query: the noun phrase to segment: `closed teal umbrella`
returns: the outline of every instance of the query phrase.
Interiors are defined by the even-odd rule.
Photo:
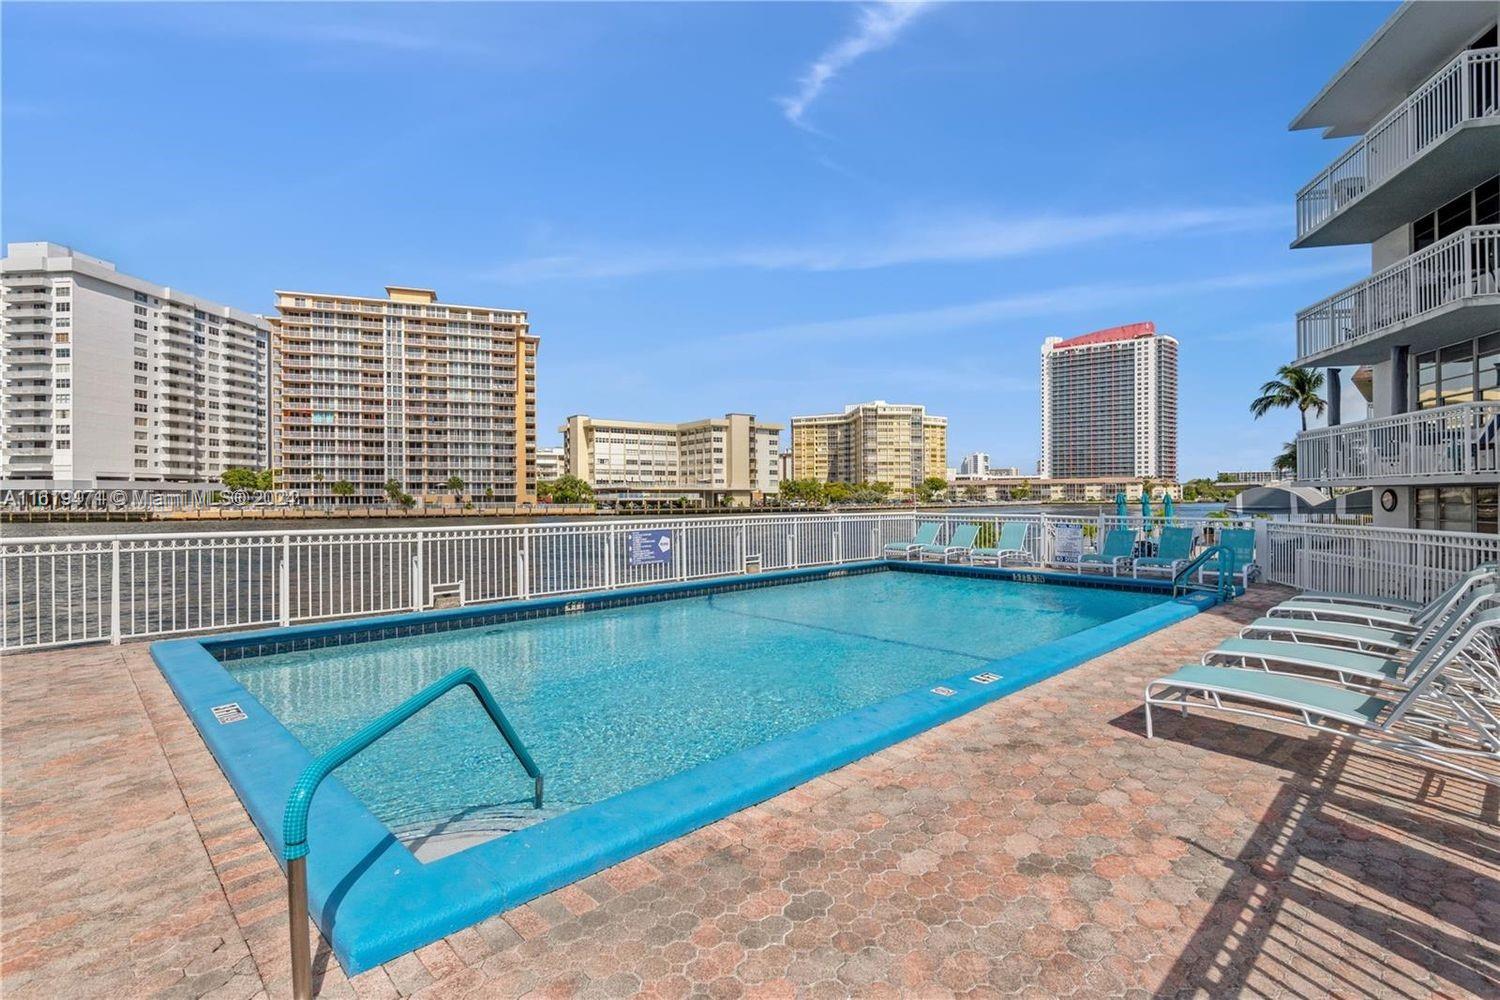
[[[1143,490],[1140,501],[1143,523],[1143,527],[1148,527],[1152,514],[1149,495]]]
[[[1128,516],[1127,498],[1125,492],[1121,491],[1116,493],[1115,497],[1116,511],[1116,516],[1123,522]]]
[[[1170,493],[1165,493],[1163,499],[1163,515],[1165,519],[1170,522],[1174,516],[1174,500]]]

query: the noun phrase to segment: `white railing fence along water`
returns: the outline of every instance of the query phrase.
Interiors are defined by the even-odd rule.
[[[1486,481],[1500,480],[1500,402],[1469,402],[1313,430],[1297,435],[1298,481],[1352,486],[1366,480],[1471,478]]]
[[[12,650],[295,623],[424,609],[444,598],[466,604],[544,597],[761,571],[829,565],[878,558],[887,543],[912,538],[919,520],[939,523],[944,542],[959,523],[989,524],[997,535],[1001,520],[1028,522],[1027,560],[1052,561],[1059,527],[1077,524],[1089,550],[1110,519],[1083,516],[971,513],[846,513],[570,522],[475,527],[51,537],[0,541],[0,649]],[[637,532],[669,531],[670,554],[650,562],[629,551]]]
[[[1500,115],[1500,48],[1468,50],[1448,63],[1297,194],[1297,236],[1302,238],[1377,185],[1386,180],[1466,122]]]
[[[1259,555],[1269,581],[1304,589],[1330,590],[1417,601],[1430,600],[1467,571],[1483,563],[1500,562],[1500,536],[1459,532],[1267,522]]]
[[[937,523],[942,542],[962,523],[982,526],[981,545],[994,545],[1004,521],[1026,523],[1025,563],[1049,564],[1074,545],[1097,552],[1110,528],[1130,527],[1148,548],[1166,523],[1195,528],[1200,548],[1212,544],[1223,527],[1255,526],[1267,578],[1300,587],[1335,587],[1395,596],[1426,592],[1482,560],[1497,558],[1495,537],[1294,524],[1237,518],[1156,517],[959,511],[951,513],[831,513],[586,521],[468,527],[54,537],[0,540],[0,650],[7,651],[269,626],[427,609],[440,606],[538,598],[766,571],[834,565],[879,558],[886,543],[911,539],[919,523]],[[1364,560],[1393,559],[1386,572],[1361,570]]]
[[[1379,333],[1395,325],[1419,318],[1461,300],[1500,294],[1500,226],[1489,225],[1464,228],[1302,311],[1297,316],[1298,358],[1306,358]]]

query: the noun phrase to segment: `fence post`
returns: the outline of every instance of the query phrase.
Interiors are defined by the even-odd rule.
[[[523,600],[527,599],[530,593],[529,580],[529,542],[530,536],[529,532],[523,530],[520,539],[520,544],[517,555],[518,577],[518,597]]]
[[[870,545],[871,543],[870,556],[871,559],[879,558],[883,553],[879,541],[879,532],[878,521],[870,528]]]
[[[425,603],[423,591],[424,591],[425,549],[424,542],[425,536],[419,533],[415,536],[414,549],[412,560],[412,591],[411,598],[413,610],[420,611]]]
[[[605,541],[605,558],[606,562],[605,573],[605,583],[606,589],[613,589],[617,586],[616,577],[616,560],[615,531],[614,526],[610,526]]]
[[[111,544],[112,556],[111,579],[111,622],[110,641],[112,645],[119,645],[122,640],[120,622],[121,598],[121,568],[120,564],[121,544],[119,539],[114,539]]]
[[[291,588],[290,584],[291,574],[291,540],[290,535],[284,535],[281,548],[281,557],[279,571],[279,586],[280,590],[279,599],[279,616],[282,627],[290,626],[291,619]]]

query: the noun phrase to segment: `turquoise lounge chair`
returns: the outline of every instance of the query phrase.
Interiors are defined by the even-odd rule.
[[[1495,632],[1500,632],[1500,612],[1482,612],[1439,652],[1413,663],[1397,689],[1384,696],[1263,670],[1193,664],[1149,683],[1145,691],[1146,738],[1154,738],[1153,707],[1176,709],[1185,714],[1192,708],[1203,708],[1299,726],[1365,743],[1500,787],[1500,723],[1490,706],[1472,692],[1463,662],[1477,648],[1492,647]],[[1470,761],[1488,766],[1482,771],[1465,765]]]
[[[972,562],[993,562],[997,567],[1005,565],[1006,561],[1012,557],[1029,558],[1025,545],[1030,525],[1026,522],[1001,522],[999,536],[995,547],[973,547],[970,556]]]
[[[963,524],[955,528],[948,542],[922,545],[917,551],[918,559],[925,560],[930,557],[939,558],[946,564],[951,557],[971,558],[979,527],[971,524]]]
[[[1255,529],[1239,528],[1226,528],[1219,531],[1218,544],[1230,549],[1232,559],[1231,577],[1239,577],[1241,585],[1247,587],[1252,579],[1260,575],[1260,568],[1255,560]],[[1199,582],[1204,582],[1207,575],[1212,575],[1216,581],[1218,574],[1217,563],[1212,560],[1198,571]]]
[[[1189,527],[1171,526],[1162,528],[1157,555],[1136,559],[1134,566],[1134,575],[1139,578],[1143,572],[1154,574],[1164,572],[1172,579],[1190,561],[1195,539],[1195,530]]]
[[[1269,616],[1273,618],[1289,618],[1330,623],[1344,621],[1351,621],[1363,626],[1409,633],[1420,630],[1447,613],[1473,588],[1494,579],[1496,571],[1492,564],[1484,564],[1465,574],[1430,602],[1416,608],[1392,608],[1364,601],[1335,601],[1321,594],[1303,595],[1284,601],[1270,609]]]
[[[1111,529],[1106,535],[1100,552],[1083,554],[1077,563],[1058,563],[1059,566],[1067,566],[1082,571],[1095,568],[1108,569],[1111,575],[1118,576],[1122,570],[1128,569],[1134,556],[1135,540],[1135,530],[1126,528]]]
[[[883,548],[883,555],[888,558],[898,556],[908,559],[926,545],[935,544],[941,525],[935,521],[923,524],[918,527],[912,540],[887,543]]]

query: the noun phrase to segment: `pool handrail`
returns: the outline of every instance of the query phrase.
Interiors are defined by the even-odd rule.
[[[543,801],[543,776],[483,680],[473,668],[465,667],[445,676],[371,722],[317,758],[304,769],[289,795],[283,818],[283,852],[287,871],[294,998],[305,1000],[311,999],[311,951],[309,938],[306,869],[308,817],[313,797],[323,780],[339,767],[438,699],[459,686],[466,687],[474,694],[521,765],[534,781],[534,807],[540,809]]]
[[[1189,589],[1189,585],[1181,585],[1184,578],[1191,579],[1192,574],[1199,570],[1212,558],[1216,558],[1218,562],[1218,580],[1214,590],[1220,602],[1226,602],[1234,597],[1233,573],[1234,553],[1228,546],[1217,544],[1205,549],[1175,574],[1172,580],[1172,593],[1174,597],[1178,595],[1180,585],[1183,590]]]

